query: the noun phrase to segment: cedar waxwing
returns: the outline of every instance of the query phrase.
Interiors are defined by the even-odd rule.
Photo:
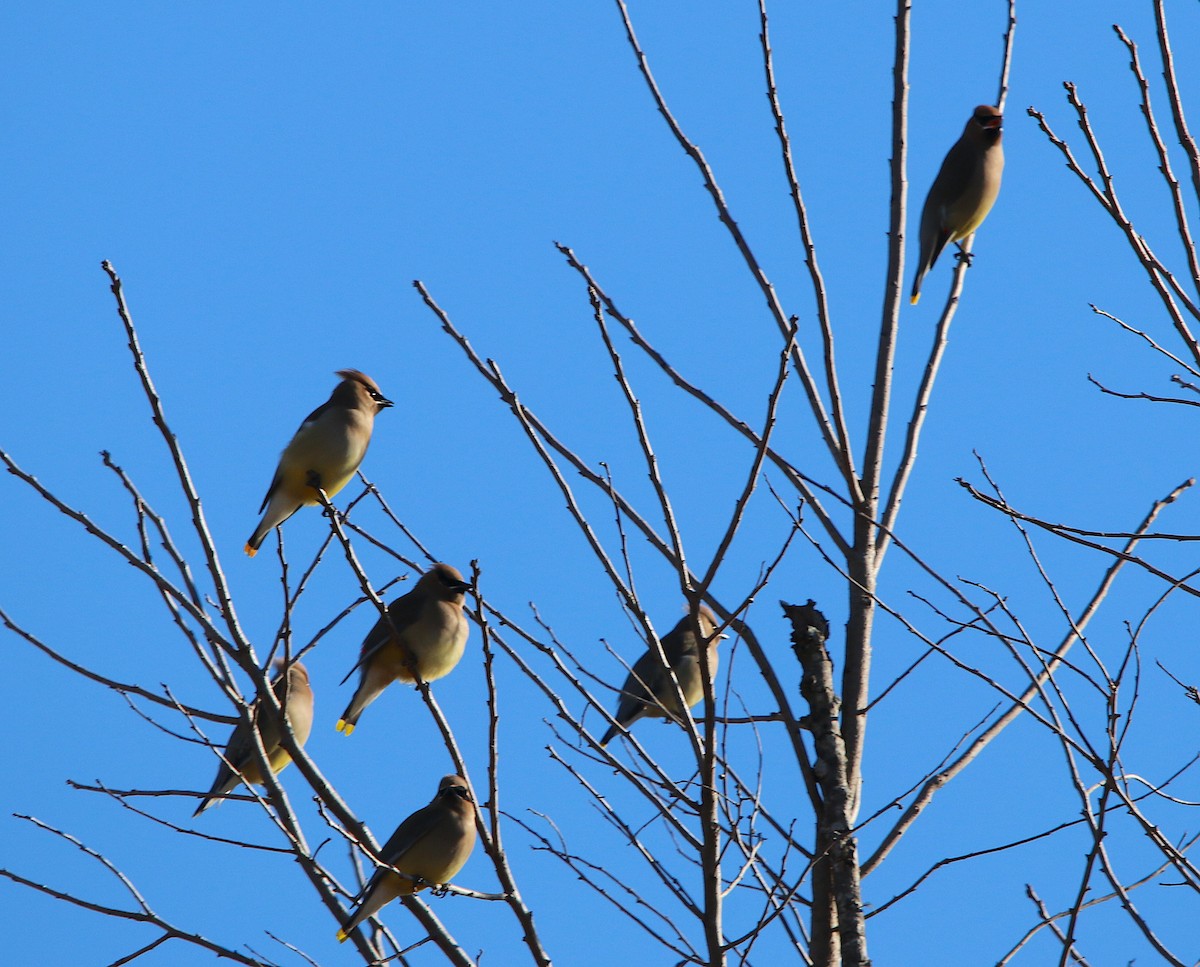
[[[216,803],[241,783],[262,784],[263,780],[255,754],[255,745],[247,722],[239,722],[228,741],[222,762],[211,788],[193,814],[194,818]],[[313,696],[306,667],[296,661],[273,681],[272,690],[284,710],[297,743],[302,747],[307,740],[313,723]],[[291,762],[291,757],[281,745],[280,731],[274,721],[264,718],[259,729],[261,741],[272,771],[277,774]],[[257,700],[250,708],[251,721],[257,721],[258,704]]]
[[[363,711],[395,680],[414,683],[413,662],[421,679],[427,682],[441,678],[450,672],[462,657],[470,626],[463,611],[464,594],[470,587],[456,568],[439,562],[422,576],[411,591],[393,601],[388,607],[388,617],[379,619],[363,641],[359,660],[343,680],[343,685],[356,669],[361,669],[360,685],[337,724],[337,731],[350,735]]]
[[[472,851],[476,840],[475,807],[465,780],[454,774],[441,779],[437,793],[430,803],[413,813],[403,821],[380,851],[382,862],[423,881],[419,883],[382,868],[377,869],[365,888],[358,909],[337,934],[338,942],[344,942],[352,930],[395,898],[412,894],[429,885],[444,886],[464,866]]]
[[[991,209],[1000,188],[1004,161],[1002,144],[1002,113],[997,107],[981,105],[976,107],[962,135],[947,154],[927,196],[922,212],[919,235],[920,253],[911,295],[911,304],[918,303],[923,279],[947,244],[964,239],[977,230]]]
[[[301,507],[319,503],[310,483],[310,475],[315,474],[319,485],[331,499],[352,479],[362,461],[370,442],[376,413],[394,404],[382,395],[375,381],[357,370],[347,369],[335,373],[342,379],[326,402],[308,416],[283,451],[274,477],[260,508],[265,514],[245,545],[245,552],[253,558],[270,531],[284,522]]]
[[[670,678],[653,649],[648,649],[635,663],[623,687],[615,717],[618,724],[610,727],[600,742],[606,746],[620,731],[644,716],[673,717],[681,714]],[[703,699],[702,674],[696,637],[693,631],[691,615],[687,615],[667,634],[661,638],[663,652],[678,681],[680,690],[688,707],[694,706]],[[698,614],[699,627],[706,641],[710,672],[715,675],[718,661],[717,648],[721,636],[715,635],[719,622],[707,606],[701,605]]]

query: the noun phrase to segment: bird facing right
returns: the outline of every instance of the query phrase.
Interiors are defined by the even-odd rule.
[[[394,681],[415,682],[414,671],[427,683],[449,674],[462,657],[470,626],[463,610],[464,594],[471,587],[455,567],[439,562],[421,576],[412,590],[390,603],[386,617],[381,616],[362,643],[360,657],[343,682],[360,668],[360,684],[337,725],[337,731],[351,735],[363,711]]]
[[[1002,112],[989,104],[975,107],[962,135],[947,154],[928,194],[922,212],[919,233],[920,252],[911,294],[911,303],[915,305],[919,301],[922,282],[947,244],[965,239],[978,229],[991,209],[1000,189],[1004,160],[1002,144]]]
[[[262,784],[263,780],[255,750],[254,738],[247,723],[240,720],[231,735],[213,784],[193,814],[194,819],[214,804],[218,804],[243,781],[252,784]],[[272,682],[272,689],[287,717],[288,723],[299,746],[304,746],[310,734],[313,720],[313,694],[305,665],[295,661]],[[272,773],[278,773],[291,762],[291,756],[283,746],[280,729],[275,721],[269,718],[260,719],[260,702],[256,700],[250,711],[251,720],[255,724]]]
[[[382,868],[377,870],[364,889],[360,905],[336,936],[342,943],[357,926],[395,898],[413,894],[428,885],[442,886],[448,883],[465,864],[473,849],[476,837],[475,806],[465,780],[455,774],[441,778],[437,793],[432,801],[406,818],[379,852],[383,863],[424,882],[418,882]]]
[[[316,482],[330,499],[347,484],[361,464],[371,439],[375,414],[394,404],[384,397],[374,380],[357,370],[347,369],[336,372],[341,379],[328,400],[307,417],[281,454],[275,475],[260,508],[263,517],[245,545],[245,553],[253,558],[271,530],[281,525],[301,507],[319,502],[311,483]]]
[[[615,719],[617,723],[608,729],[600,744],[607,745],[619,732],[645,716],[669,718],[681,716],[671,679],[654,650],[648,649],[634,664],[622,688]],[[703,699],[702,668],[699,657],[699,649],[691,615],[686,615],[672,630],[661,638],[663,653],[679,684],[679,688],[688,707],[694,706]],[[700,605],[697,615],[698,625],[706,645],[710,675],[715,675],[718,663],[717,645],[722,636],[715,634],[720,622],[706,605]]]

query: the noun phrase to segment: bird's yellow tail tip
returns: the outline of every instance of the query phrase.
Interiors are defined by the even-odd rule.
[[[919,303],[920,294],[918,293],[911,296],[910,303],[911,305],[915,305]]]
[[[336,938],[339,943],[343,943],[349,937],[345,930],[340,929],[337,933]]]
[[[339,719],[336,728],[337,731],[348,736],[352,734],[355,728],[355,724],[346,722],[344,719]]]
[[[257,549],[253,548],[248,542],[244,548],[246,555],[252,558],[257,555]]]

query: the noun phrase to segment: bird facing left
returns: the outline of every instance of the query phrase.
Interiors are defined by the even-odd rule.
[[[375,415],[394,404],[384,396],[372,378],[357,370],[347,369],[336,372],[341,379],[328,400],[309,415],[282,452],[274,477],[260,508],[262,518],[245,545],[245,554],[254,557],[267,534],[291,517],[300,507],[320,503],[313,488],[318,485],[330,499],[349,482],[362,462],[371,439]]]

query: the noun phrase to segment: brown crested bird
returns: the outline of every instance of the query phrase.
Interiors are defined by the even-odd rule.
[[[600,742],[602,746],[642,717],[680,718],[682,713],[669,675],[652,649],[648,649],[635,663],[623,686],[615,717],[617,724],[610,727]],[[663,652],[679,684],[679,688],[688,707],[695,706],[703,697],[702,672],[697,639],[693,630],[692,619],[689,614],[661,639]],[[719,622],[707,606],[701,604],[697,617],[701,633],[706,644],[710,674],[715,675],[718,663],[717,645],[721,637],[716,632]]]
[[[239,721],[226,745],[224,757],[211,788],[193,814],[193,818],[220,801],[241,783],[262,784],[263,779],[255,753],[255,744],[249,724]],[[310,736],[313,720],[313,696],[306,667],[301,663],[295,662],[272,682],[272,690],[284,711],[297,743],[302,747]],[[259,718],[259,700],[250,708],[250,720],[257,723],[261,742],[272,772],[277,774],[291,762],[291,756],[281,744],[281,734],[276,722],[268,717]]]
[[[923,280],[947,244],[960,242],[978,229],[991,209],[1000,189],[1004,160],[1002,144],[1002,114],[998,108],[988,105],[978,105],[961,136],[948,152],[926,198],[922,212],[919,234],[920,253],[911,293],[911,304],[917,304]]]
[[[245,552],[253,558],[270,531],[284,522],[303,506],[320,503],[312,487],[315,482],[331,499],[347,484],[361,464],[371,439],[376,413],[394,404],[383,396],[374,380],[357,370],[347,369],[336,372],[341,379],[328,400],[309,415],[282,452],[274,477],[260,508],[263,517],[245,545]]]
[[[409,876],[400,876],[388,869],[378,868],[363,891],[358,908],[337,934],[338,941],[343,943],[356,927],[395,898],[412,894],[430,885],[444,886],[459,872],[471,854],[476,840],[475,807],[465,780],[455,774],[441,778],[437,793],[430,803],[408,816],[398,827],[380,851],[381,862]],[[407,877],[419,877],[419,882]]]
[[[469,624],[463,610],[464,594],[471,587],[456,568],[444,563],[437,563],[419,579],[413,589],[389,604],[387,618],[381,616],[363,641],[359,660],[342,681],[348,680],[356,669],[361,669],[359,686],[337,724],[337,731],[351,735],[363,711],[394,681],[415,683],[414,669],[423,681],[434,681],[448,674],[462,657],[469,630]]]

